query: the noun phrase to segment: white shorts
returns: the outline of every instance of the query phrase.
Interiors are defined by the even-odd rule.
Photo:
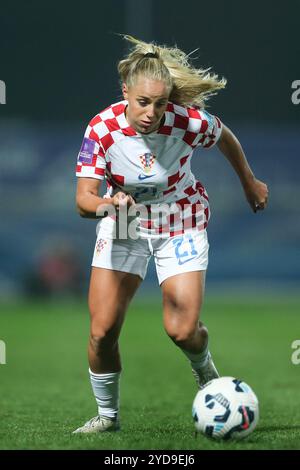
[[[130,238],[126,239],[116,239],[102,238],[98,235],[96,243],[92,262],[92,266],[97,267],[126,272],[139,275],[143,279],[145,278],[150,257],[154,256],[159,285],[166,279],[177,274],[194,271],[201,271],[207,269],[209,244],[207,238],[207,233],[205,229],[200,231],[196,229],[183,234],[165,239],[151,239],[139,238],[135,240]]]

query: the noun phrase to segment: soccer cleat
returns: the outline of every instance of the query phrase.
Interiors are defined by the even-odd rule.
[[[120,425],[118,420],[116,417],[115,419],[104,416],[99,416],[99,415],[95,417],[86,422],[82,427],[80,427],[74,431],[73,430],[73,434],[80,433],[88,433],[109,432],[117,431],[120,429]]]
[[[192,368],[192,372],[196,380],[198,387],[201,389],[209,382],[214,379],[219,378],[219,375],[216,368],[214,364],[210,353],[208,353],[208,358],[205,366],[202,367],[198,369],[197,370]]]

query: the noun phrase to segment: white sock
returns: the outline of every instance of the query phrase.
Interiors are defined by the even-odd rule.
[[[98,411],[99,415],[114,418],[117,416],[119,409],[119,386],[120,372],[107,373],[103,374],[97,374],[93,372],[89,369],[90,378],[92,387],[94,394],[98,407]]]
[[[203,351],[199,353],[192,353],[185,350],[181,349],[182,351],[186,356],[189,360],[193,369],[197,370],[200,369],[205,366],[208,360],[209,356],[208,343],[207,345]]]

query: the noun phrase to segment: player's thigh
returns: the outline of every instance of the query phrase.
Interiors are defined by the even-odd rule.
[[[197,324],[204,298],[206,271],[202,271],[192,271],[171,276],[164,281],[161,285],[163,300],[164,323],[178,321],[185,323]]]
[[[142,281],[141,277],[135,274],[103,268],[92,267],[89,292],[89,308],[92,322],[95,328],[104,331],[108,331],[115,327],[117,328],[121,326],[128,306],[131,300]]]
[[[178,274],[167,279],[162,283],[163,303],[163,323],[165,331],[173,340],[178,341],[186,340],[193,337],[198,330],[199,332],[199,326],[205,326],[199,321],[202,302],[203,302],[205,277],[205,271],[195,271]]]
[[[188,315],[192,318],[196,318],[199,315],[204,296],[205,282],[205,275],[208,263],[208,256],[209,246],[206,231],[193,230],[178,236],[173,237],[156,245],[155,258],[157,273],[163,296],[164,312],[166,317],[170,314],[179,315],[183,318]]]
[[[121,325],[127,308],[130,301],[141,282],[145,277],[150,256],[149,247],[147,241],[129,239],[106,238],[102,238],[100,229],[96,242],[92,263],[92,269],[89,294],[89,303],[91,318],[91,329],[98,332],[102,335],[113,327]]]

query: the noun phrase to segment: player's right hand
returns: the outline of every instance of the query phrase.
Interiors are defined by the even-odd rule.
[[[135,204],[135,202],[131,195],[125,193],[121,191],[115,194],[112,199],[113,199],[113,204],[116,208],[123,207],[129,207]]]

